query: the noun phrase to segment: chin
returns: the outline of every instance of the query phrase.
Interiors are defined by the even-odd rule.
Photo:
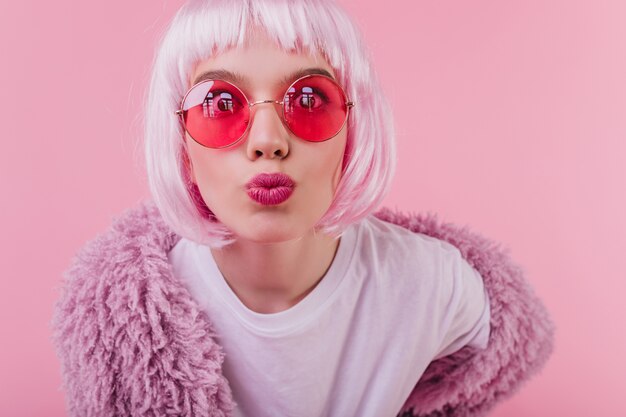
[[[264,243],[268,244],[273,243],[278,243],[290,241],[301,238],[306,234],[306,230],[298,227],[292,227],[284,222],[282,225],[277,225],[276,223],[268,221],[255,224],[245,230],[235,230],[236,237],[257,243]]]
[[[235,212],[225,213],[221,220],[232,232],[236,239],[242,239],[250,242],[271,244],[296,240],[311,235],[315,224],[323,214],[323,209],[317,213],[308,211],[304,213],[301,207],[292,206],[286,206],[266,209],[244,210]]]
[[[257,233],[237,234],[237,237],[252,242],[262,244],[270,244],[286,242],[294,240],[300,238],[301,236],[296,234],[280,233],[274,231],[269,233]]]

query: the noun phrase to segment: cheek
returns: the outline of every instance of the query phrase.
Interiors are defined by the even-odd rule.
[[[346,147],[346,142],[345,135],[341,137],[342,141],[338,141],[338,149],[335,150],[334,155],[336,156],[332,162],[331,166],[328,168],[330,173],[332,171],[332,186],[333,194],[336,190],[337,186],[340,181],[342,177],[344,155]]]
[[[311,147],[308,151],[309,157],[310,171],[305,175],[309,177],[312,185],[316,189],[310,193],[317,196],[325,195],[328,198],[332,199],[335,194],[338,185],[342,177],[343,160],[345,149],[345,141],[339,140],[333,143],[329,142],[318,144],[313,144],[317,149]],[[333,138],[332,140],[342,138]]]
[[[337,164],[335,172],[332,180],[332,184],[333,194],[334,194],[341,179],[342,175],[342,165],[340,160],[338,164]]]
[[[202,147],[197,144],[189,145],[189,155],[193,177],[207,204],[211,203],[206,199],[219,193],[221,188],[224,186],[228,178],[227,160],[224,155],[219,154],[215,151]]]

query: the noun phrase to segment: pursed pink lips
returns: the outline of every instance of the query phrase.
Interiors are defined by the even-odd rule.
[[[263,205],[276,205],[282,203],[290,197],[293,191],[295,184],[293,180],[288,175],[281,173],[263,173],[255,176],[246,184],[247,192],[250,198]]]

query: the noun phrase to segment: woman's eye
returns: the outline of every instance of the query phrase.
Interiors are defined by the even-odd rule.
[[[232,97],[221,97],[221,99],[217,101],[219,110],[224,111],[232,111],[233,109],[233,101]]]
[[[215,117],[225,113],[233,113],[239,110],[241,106],[236,96],[227,91],[214,90],[208,93],[205,98],[202,104],[204,117]]]
[[[295,103],[296,107],[306,110],[310,111],[318,108],[322,106],[327,103],[327,99],[325,94],[318,90],[306,87],[301,90],[300,94],[293,94],[291,99],[292,103]]]
[[[301,106],[308,109],[312,109],[318,106],[319,101],[314,94],[303,94],[300,98],[300,103],[299,101],[300,106]]]

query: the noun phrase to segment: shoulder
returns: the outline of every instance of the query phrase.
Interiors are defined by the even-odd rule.
[[[143,285],[150,279],[156,283],[169,275],[165,273],[168,266],[167,253],[180,238],[167,227],[152,200],[146,200],[115,217],[107,229],[84,244],[73,257],[68,268],[63,275],[63,293],[61,301],[77,297],[77,294],[82,294],[81,300],[85,302],[105,302],[99,298],[105,296],[109,300],[122,296],[121,291],[127,294],[136,285]]]
[[[360,226],[361,242],[363,246],[369,246],[375,249],[379,257],[404,257],[408,261],[417,259],[422,265],[429,260],[435,264],[446,263],[462,258],[460,250],[453,244],[443,239],[413,230],[402,224],[395,223],[385,219],[370,215],[363,220]]]
[[[179,238],[166,226],[153,202],[147,200],[115,217],[108,228],[104,231],[85,243],[78,251],[72,260],[70,267],[66,272],[66,279],[80,281],[100,277],[108,272],[118,272],[109,277],[109,283],[115,282],[117,273],[123,275],[127,267],[137,267],[146,262],[165,259],[160,255],[167,250],[172,247]]]
[[[384,209],[365,218],[361,225],[361,252],[371,259],[367,261],[380,273],[385,272],[387,278],[378,273],[380,279],[394,280],[395,285],[401,280],[403,290],[413,294],[417,294],[441,305],[447,305],[453,298],[459,296],[459,292],[454,290],[460,288],[463,282],[471,280],[474,286],[482,285],[481,275],[463,253],[481,256],[482,248],[466,229],[453,224],[439,222],[434,214],[407,214]]]
[[[61,284],[61,294],[56,302],[53,323],[59,339],[57,343],[62,343],[63,332],[69,331],[78,325],[83,326],[105,320],[107,325],[101,323],[99,334],[109,331],[115,332],[116,320],[110,320],[116,316],[127,316],[129,309],[135,309],[148,292],[146,286],[162,284],[168,265],[165,248],[171,247],[178,237],[167,229],[152,201],[144,201],[139,205],[128,210],[114,218],[109,228],[84,244],[77,252],[64,272]],[[137,308],[135,314],[141,309]]]
[[[359,225],[358,256],[359,270],[365,271],[381,293],[393,293],[399,299],[410,299],[414,301],[438,300],[442,299],[453,287],[453,270],[462,258],[460,251],[452,244],[442,239],[412,230],[400,225],[369,215]]]
[[[168,396],[171,402],[183,401],[189,390],[202,389],[199,411],[223,402],[230,392],[220,370],[224,355],[213,339],[214,333],[212,325],[201,313],[198,307],[182,284],[175,279],[167,258],[167,252],[180,238],[167,228],[153,203],[149,201],[127,211],[114,220],[110,228],[87,243],[79,250],[64,276],[61,295],[55,305],[52,322],[53,343],[61,364],[63,379],[70,406],[82,415],[90,415],[96,410],[113,413],[111,401],[117,401],[117,406],[124,407],[124,415],[162,414],[163,409],[140,412],[133,407],[143,402],[145,395],[156,395],[163,386],[181,387],[186,392]],[[189,386],[188,380],[199,381],[204,379],[213,381],[202,386]],[[176,358],[175,363],[169,363],[170,358]],[[165,407],[160,402],[153,407]],[[147,376],[138,380],[135,375]],[[193,353],[189,350],[188,346],[194,346]]]

